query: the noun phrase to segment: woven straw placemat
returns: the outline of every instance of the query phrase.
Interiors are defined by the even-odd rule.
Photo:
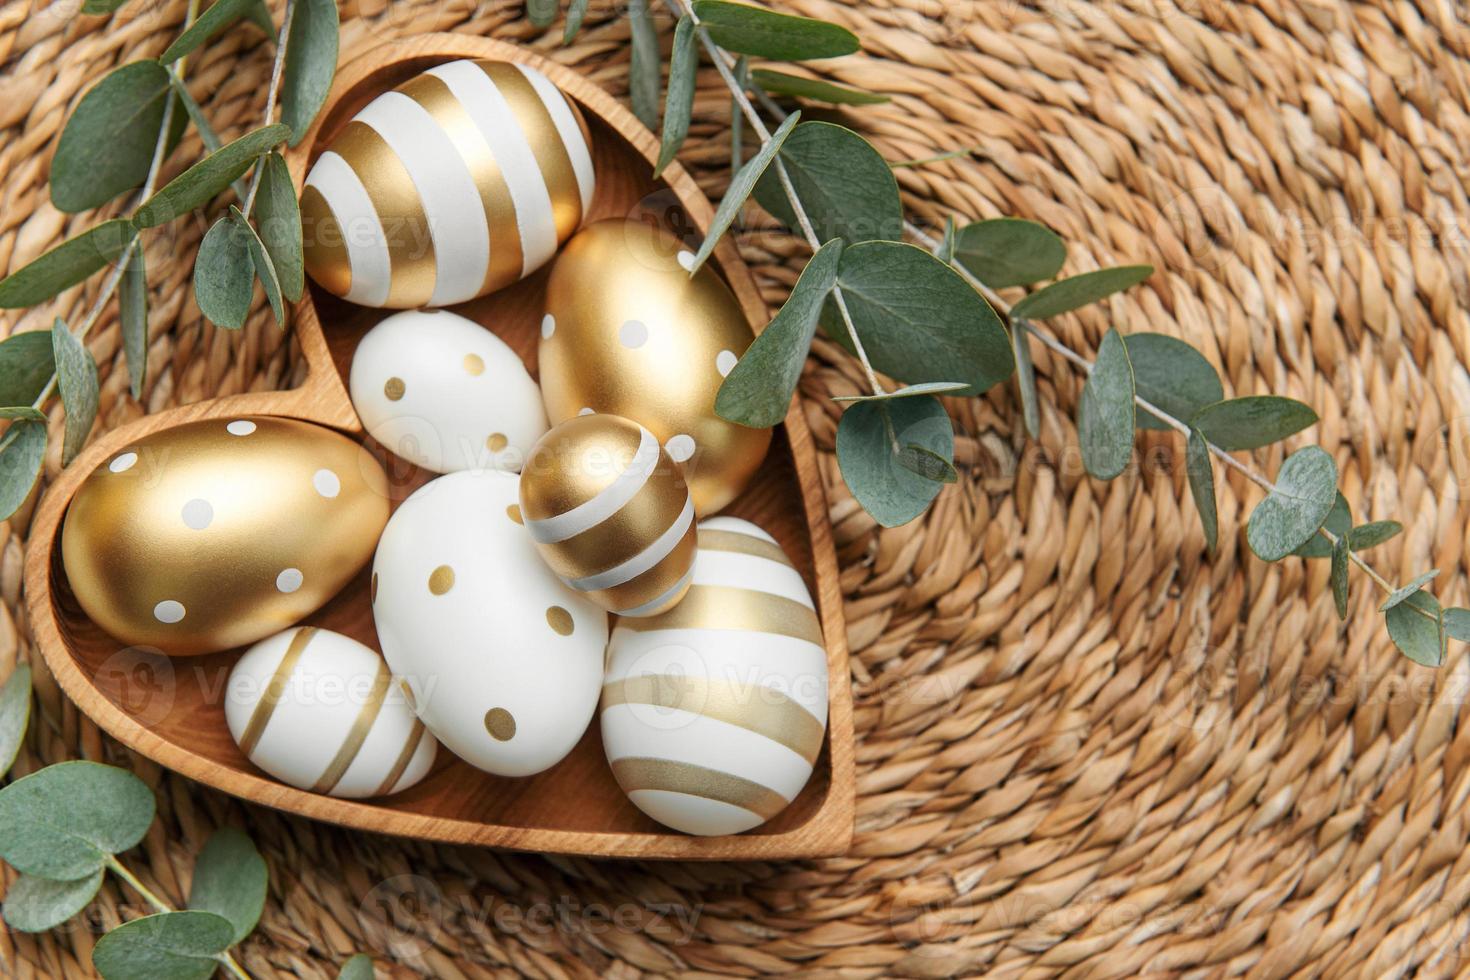
[[[351,951],[369,951],[392,976],[727,974],[1190,976],[1446,976],[1464,969],[1470,892],[1470,728],[1460,720],[1470,664],[1459,644],[1439,672],[1414,667],[1393,650],[1360,577],[1346,627],[1335,621],[1324,562],[1258,563],[1240,533],[1258,491],[1232,473],[1220,478],[1221,554],[1207,562],[1176,438],[1155,433],[1139,442],[1144,466],[1109,485],[1082,476],[1072,419],[1081,379],[1067,364],[1038,354],[1044,434],[1025,442],[1012,390],[955,403],[961,479],[914,525],[882,531],[850,499],[831,457],[838,409],[826,396],[859,390],[854,363],[821,341],[801,387],[822,458],[846,589],[858,742],[857,835],[849,857],[810,863],[733,865],[605,862],[426,845],[347,832],[245,805],[119,751],[64,699],[33,656],[18,590],[28,510],[0,530],[0,677],[19,659],[37,665],[41,708],[17,772],[80,755],[129,765],[158,790],[161,817],[131,863],[154,889],[181,902],[195,852],[215,826],[243,824],[268,858],[272,880],[266,915],[241,957],[255,976],[328,977]],[[822,66],[834,79],[895,96],[847,117],[892,160],[974,146],[973,156],[898,171],[908,209],[919,220],[1025,215],[1055,227],[1071,245],[1070,272],[1137,260],[1161,270],[1142,288],[1052,326],[1068,344],[1089,354],[1107,325],[1182,335],[1216,363],[1233,393],[1289,394],[1320,411],[1314,439],[1336,455],[1355,514],[1403,520],[1408,531],[1372,556],[1390,578],[1436,566],[1445,602],[1465,603],[1467,354],[1470,41],[1454,0],[1010,2],[784,0],[778,7],[846,23],[864,39],[864,54]],[[96,219],[58,214],[45,182],[61,124],[81,93],[118,62],[159,54],[183,18],[183,2],[136,0],[110,20],[73,16],[77,1],[0,8],[0,269],[12,269]],[[114,313],[89,339],[104,372],[101,427],[179,402],[289,384],[302,369],[292,343],[258,306],[243,334],[204,324],[187,281],[202,222],[180,221],[175,240],[151,239],[150,378],[143,405],[129,399]],[[610,0],[595,0],[588,28],[570,48],[528,27],[518,2],[347,3],[343,5],[343,58],[390,37],[451,29],[522,40],[624,95],[628,28]],[[260,119],[270,53],[245,27],[209,45],[190,67],[191,84],[227,138]],[[0,975],[84,975],[98,930],[140,910],[139,899],[109,880],[87,923],[35,937],[0,931]],[[684,161],[716,198],[728,180],[727,94],[706,70]],[[799,245],[754,227],[740,241],[774,307],[800,268]],[[39,328],[86,307],[95,283],[5,321],[11,330]],[[1255,461],[1272,473],[1283,455],[1277,447]]]

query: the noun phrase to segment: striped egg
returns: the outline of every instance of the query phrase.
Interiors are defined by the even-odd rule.
[[[624,617],[655,616],[677,603],[688,589],[695,546],[694,505],[681,470],[646,427],[618,416],[596,414],[574,417],[552,428],[533,448],[523,471],[518,494],[527,528],[545,562],[568,585],[603,608]]]
[[[379,654],[347,636],[313,627],[298,627],[275,635],[252,646],[237,662],[228,677],[225,713],[232,738],[252,763],[284,782],[301,789],[343,798],[364,798],[391,794],[410,788],[426,776],[435,758],[437,743],[411,709],[401,687]]]
[[[719,517],[700,522],[691,588],[677,607],[655,618],[619,621],[611,637],[601,703],[601,728],[604,748],[617,781],[638,808],[662,824],[694,835],[739,834],[772,819],[796,797],[810,776],[824,739],[828,693],[826,658],[818,616],[805,583],[774,539],[757,526],[737,518]]]
[[[462,60],[439,65],[372,100],[337,134],[309,171],[301,197],[306,271],[326,290],[361,306],[401,308],[457,304],[506,286],[539,269],[576,229],[591,206],[595,180],[587,130],[579,111],[542,73],[530,67],[501,62]]]

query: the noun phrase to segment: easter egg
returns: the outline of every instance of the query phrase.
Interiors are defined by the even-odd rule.
[[[346,636],[313,627],[297,627],[256,643],[237,661],[228,678],[225,714],[232,738],[254,764],[284,782],[301,789],[343,798],[379,797],[411,788],[429,772],[436,754],[436,741],[410,708],[401,688],[378,653]]]
[[[598,698],[608,626],[605,612],[562,584],[540,560],[519,515],[516,475],[497,471],[468,471],[441,477],[420,488],[396,510],[384,531],[374,560],[371,591],[374,620],[383,652],[395,675],[405,680],[416,713],[449,750],[476,767],[503,776],[526,776],[553,766],[575,746],[590,722]]]
[[[370,102],[334,137],[309,171],[300,200],[307,273],[328,292],[364,306],[398,308],[451,305],[503,288],[540,268],[575,230],[590,207],[595,181],[587,131],[579,111],[543,74],[533,68],[501,62],[461,60],[435,66]]]
[[[470,320],[445,310],[403,311],[383,319],[363,337],[355,351],[350,374],[351,400],[367,431],[388,450],[413,463],[439,473],[484,468],[519,470],[528,450],[548,428],[539,390],[516,353],[493,333]]]
[[[819,620],[806,585],[773,538],[751,523],[719,516],[700,523],[692,586],[681,603],[655,619],[619,620],[611,638],[601,706],[601,729],[606,754],[618,783],[637,807],[660,823],[688,833],[706,835],[740,833],[771,819],[793,800],[807,782],[823,742],[827,713],[827,666]]]
[[[682,473],[649,430],[634,422],[610,414],[574,417],[552,428],[533,448],[520,482],[520,505],[527,529],[546,564],[568,585],[605,609],[625,617],[653,616],[676,604],[687,590],[695,545],[694,505]]]
[[[319,426],[283,417],[204,419],[149,434],[114,454],[86,478],[70,503],[62,535],[63,562],[72,592],[88,616],[122,645],[154,647],[170,655],[202,654],[248,644],[293,625],[334,596],[370,558],[388,515],[387,479],[381,467],[355,442]]]
[[[722,382],[754,337],[735,295],[708,265],[690,277],[685,267],[694,258],[671,233],[645,223],[614,218],[592,224],[573,237],[556,260],[549,280],[539,353],[540,380],[549,418],[553,425],[587,411],[624,416],[646,426],[684,470],[698,514],[705,517],[730,503],[764,460],[772,433],[725,421],[715,414],[714,402]]]

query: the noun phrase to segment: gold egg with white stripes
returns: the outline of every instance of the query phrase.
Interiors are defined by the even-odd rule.
[[[695,547],[694,503],[681,470],[649,430],[635,422],[613,415],[594,414],[575,417],[552,428],[533,448],[522,472],[519,490],[521,515],[540,555],[562,581],[604,609],[624,617],[653,617],[678,603],[688,589]]]
[[[537,69],[507,62],[460,60],[436,66],[371,101],[334,137],[309,171],[300,200],[307,273],[325,290],[359,305],[384,308],[442,307],[481,296],[515,282],[540,268],[575,231],[592,204],[595,180],[587,125],[576,105]]]
[[[724,835],[752,829],[778,815],[804,788],[823,745],[828,709],[827,661],[819,618],[806,583],[774,538],[752,523],[731,517],[715,517],[699,524],[691,587],[679,605],[654,619],[621,619],[611,635],[601,703],[601,739],[614,776],[634,805],[659,823],[694,835]]]
[[[413,711],[400,682],[396,681],[380,655],[352,638],[308,625],[288,630],[255,644],[236,662],[227,681],[225,711],[229,732],[245,756],[256,766],[285,783],[312,792],[344,798],[381,797],[413,787],[431,770],[438,744]]]

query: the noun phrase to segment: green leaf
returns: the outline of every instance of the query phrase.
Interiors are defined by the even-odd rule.
[[[261,282],[277,324],[284,326],[285,316],[279,281],[270,257],[254,228],[237,207],[233,205],[230,208],[230,215],[238,228],[243,229],[254,272]]]
[[[1210,442],[1227,451],[1254,450],[1284,439],[1315,424],[1319,418],[1310,407],[1293,399],[1270,395],[1255,395],[1217,402],[1201,409],[1188,421],[1203,432]]]
[[[952,462],[939,454],[921,446],[911,443],[903,446],[896,455],[897,463],[907,470],[931,481],[948,484],[957,482],[958,474]]]
[[[1210,451],[1203,436],[1198,429],[1191,428],[1186,447],[1186,471],[1192,495],[1200,517],[1208,552],[1213,555],[1218,547],[1218,516]]]
[[[953,265],[955,259],[956,237],[956,228],[953,216],[946,216],[945,227],[943,236],[939,246],[935,253],[936,257],[947,264]]]
[[[366,954],[358,953],[344,963],[338,975],[338,980],[375,980],[375,969],[372,959]]]
[[[946,395],[969,390],[970,385],[962,382],[928,382],[920,384],[909,385],[890,391],[872,394],[833,396],[833,401],[842,403],[889,401],[895,399],[928,395]]]
[[[1432,594],[1420,591],[1386,611],[1385,616],[1390,638],[1401,651],[1412,660],[1424,666],[1438,667],[1444,662],[1445,632],[1442,620],[1442,606]]]
[[[752,80],[770,95],[794,97],[837,105],[866,105],[886,103],[890,101],[889,96],[861,91],[821,80],[802,77],[766,69],[757,69],[752,72]]]
[[[1038,438],[1040,429],[1039,404],[1035,383],[1034,367],[1029,342],[1030,331],[1024,320],[1013,320],[1011,340],[1016,367],[1016,378],[1021,400],[1024,425],[1028,434],[1033,438]]]
[[[10,886],[5,895],[3,912],[6,925],[24,932],[40,932],[51,929],[69,920],[89,904],[100,888],[104,871],[99,868],[88,876],[72,881],[57,881],[21,874]]]
[[[725,0],[694,0],[694,13],[717,45],[729,51],[781,61],[794,61],[842,56],[858,51],[861,45],[856,35],[837,25],[818,20],[783,14]]]
[[[0,520],[8,519],[23,505],[38,479],[46,448],[47,430],[44,422],[19,420],[12,423],[0,443]]]
[[[289,144],[296,147],[305,136],[328,96],[337,65],[339,38],[337,0],[297,0],[288,33],[286,58],[281,93],[281,120],[289,129]]]
[[[193,51],[249,13],[251,9],[260,0],[216,0],[213,4],[170,44],[158,60],[164,65],[168,65]]]
[[[1401,533],[1403,529],[1401,524],[1396,521],[1377,521],[1358,526],[1351,531],[1349,537],[1351,549],[1355,551],[1365,550],[1386,542]]]
[[[806,122],[797,127],[782,147],[779,156],[821,243],[841,236],[848,244],[878,239],[896,241],[902,238],[903,215],[896,178],[879,153],[865,139],[849,129],[827,122]],[[777,173],[772,169],[755,185],[755,198],[765,209],[791,229],[800,226]]]
[[[1224,400],[1224,392],[1217,372],[1204,356],[1186,342],[1159,333],[1133,333],[1124,338],[1133,367],[1137,395],[1181,422],[1191,420],[1202,408]],[[1174,427],[1141,408],[1136,422],[1140,428],[1167,431]]]
[[[148,302],[144,251],[140,244],[129,252],[126,265],[118,286],[120,327],[130,380],[130,390],[135,399],[141,398],[146,377],[148,337]]]
[[[563,44],[568,45],[574,40],[582,25],[589,5],[590,0],[571,0],[567,15],[563,38]]]
[[[81,7],[81,13],[89,15],[102,15],[109,14],[124,6],[127,0],[83,0]]]
[[[35,421],[46,421],[47,417],[45,413],[31,406],[6,406],[0,408],[0,418],[11,419],[19,419]]]
[[[785,417],[808,353],[822,306],[835,283],[843,246],[842,240],[833,240],[818,250],[803,271],[787,301],[766,328],[756,338],[725,379],[716,397],[715,411],[721,418],[758,429],[773,426]]]
[[[1397,589],[1388,596],[1379,608],[1379,612],[1386,612],[1420,591],[1439,574],[1439,570],[1435,569],[1421,574],[1407,584]]]
[[[65,422],[62,457],[63,466],[70,464],[82,447],[95,421],[98,406],[99,390],[96,362],[81,340],[69,331],[64,321],[59,317],[54,320],[52,338],[59,388],[65,413]]]
[[[1012,316],[1033,319],[1045,319],[1074,310],[1141,283],[1153,273],[1153,267],[1146,265],[1133,265],[1098,270],[1058,281],[1023,298],[1012,308]]]
[[[651,130],[657,129],[659,124],[660,54],[656,30],[649,7],[649,0],[628,0],[626,11],[629,20],[631,53],[629,67],[629,80],[630,98],[635,116]]]
[[[135,234],[129,220],[120,218],[106,221],[66,241],[35,259],[0,282],[0,308],[16,308],[36,305],[81,282],[123,254]]]
[[[299,302],[304,292],[304,268],[302,227],[299,206],[287,165],[279,153],[273,152],[265,159],[254,211],[255,225],[279,281],[281,294],[290,302]]]
[[[1443,625],[1446,634],[1463,642],[1470,642],[1470,609],[1458,608],[1451,608],[1444,611],[1443,616]]]
[[[277,123],[253,131],[211,153],[177,176],[140,206],[133,216],[133,223],[140,228],[154,227],[206,204],[248,170],[258,158],[291,134],[287,126]]]
[[[196,299],[200,309],[211,322],[224,329],[240,329],[247,316],[253,291],[254,264],[247,239],[253,237],[238,225],[231,214],[219,218],[206,234],[200,246],[194,269],[194,283]]]
[[[698,57],[694,24],[687,15],[678,20],[674,37],[664,115],[660,152],[654,173],[655,177],[659,176],[674,158],[687,137],[693,105]]]
[[[1125,470],[1132,454],[1134,439],[1134,381],[1126,346],[1115,329],[1109,329],[1100,344],[1096,361],[1084,386],[1080,400],[1078,425],[1083,465],[1089,474],[1099,479],[1112,480]]]
[[[207,152],[212,153],[221,148],[223,143],[198,104],[178,77],[169,72],[170,81],[180,104],[184,106],[188,118],[194,125],[199,134]],[[238,198],[244,200],[248,194],[248,189],[242,180],[236,179],[231,186]],[[255,0],[257,6],[262,0]]]
[[[711,255],[719,240],[734,221],[756,184],[799,121],[800,112],[791,114],[762,147],[735,175],[712,220],[711,227],[691,267],[691,273],[697,271]]]
[[[125,922],[98,940],[92,954],[93,964],[105,980],[209,980],[220,965],[216,957],[230,947],[234,931],[229,921],[211,912],[199,911],[162,912]]]
[[[119,67],[108,74],[82,98],[63,129],[50,169],[50,192],[53,205],[65,212],[77,212],[98,206],[144,182],[154,155],[169,93],[168,71],[155,61],[137,61]]]
[[[155,802],[152,791],[132,773],[119,768],[86,761],[71,761],[53,764],[0,789],[0,856],[21,872],[55,880],[74,880],[91,874],[101,867],[106,856],[128,850],[142,840],[154,818]]]
[[[883,526],[892,527],[908,523],[924,511],[941,489],[942,484],[912,471],[900,462],[898,452],[907,445],[926,449],[947,461],[953,460],[953,425],[938,401],[929,396],[888,402],[856,404],[843,414],[837,431],[836,450],[843,479],[861,506]]]
[[[0,342],[0,402],[9,405],[21,405],[34,403],[54,373],[54,361],[50,331],[37,330],[16,334]]]
[[[22,745],[29,721],[32,689],[32,669],[26,664],[18,664],[0,690],[0,778],[4,777],[11,769]]]
[[[915,245],[873,240],[846,248],[839,267],[839,283],[855,326],[876,369],[905,383],[962,382],[970,386],[969,394],[982,392],[1010,376],[1014,363],[1010,338],[993,309],[954,269]],[[821,320],[828,334],[851,351],[851,343],[833,302],[828,301]]]
[[[213,912],[230,921],[234,931],[232,943],[241,943],[254,929],[262,912],[267,893],[268,870],[265,862],[248,836],[237,828],[225,827],[212,834],[197,859],[188,899],[189,909]]]
[[[1332,548],[1332,557],[1330,582],[1333,593],[1335,609],[1340,620],[1345,620],[1347,616],[1349,592],[1349,581],[1348,577],[1350,554],[1348,538],[1340,536]]]
[[[1067,255],[1065,242],[1047,227],[1036,222],[1017,218],[997,218],[969,224],[958,233],[956,244],[956,258],[982,282],[993,289],[1031,284],[1055,276],[1062,266]]]
[[[533,26],[544,29],[552,24],[557,16],[559,7],[558,0],[527,0],[527,15]]]
[[[1258,505],[1249,518],[1247,529],[1247,543],[1256,555],[1266,561],[1276,561],[1289,555],[1315,533],[1323,525],[1336,499],[1337,468],[1332,456],[1317,446],[1307,446],[1295,452],[1284,461],[1276,477],[1275,489]]]
[[[1339,492],[1336,496],[1333,507],[1323,525],[1325,529],[1340,538],[1350,533],[1352,522],[1350,507],[1345,497]],[[1320,534],[1315,534],[1292,553],[1296,556],[1310,558],[1330,558],[1334,550],[1333,544]]]

